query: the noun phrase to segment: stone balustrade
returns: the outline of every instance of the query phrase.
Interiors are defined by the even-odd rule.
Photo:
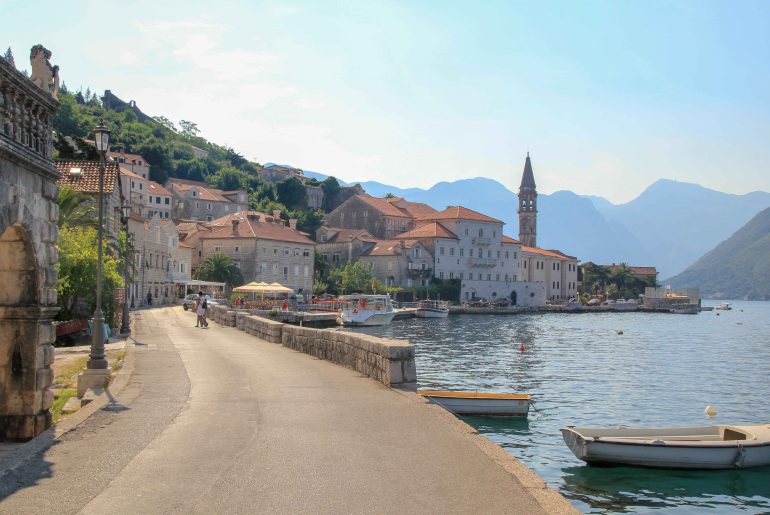
[[[270,343],[280,343],[284,346],[309,355],[344,366],[381,382],[387,386],[415,390],[416,385],[415,347],[407,341],[379,338],[359,333],[348,332],[335,329],[317,329],[286,324],[258,316],[246,310],[233,310],[224,306],[216,305],[209,308],[208,313],[209,319],[221,325],[237,328]]]
[[[30,161],[47,171],[51,170],[53,123],[53,117],[59,103],[53,96],[34,85],[27,77],[4,60],[0,59],[0,146],[29,162]]]

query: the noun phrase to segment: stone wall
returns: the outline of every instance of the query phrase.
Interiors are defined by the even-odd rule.
[[[4,60],[0,58],[0,286],[0,411],[0,440],[28,440],[48,428],[51,423],[50,408],[54,399],[49,389],[52,380],[53,342],[55,335],[52,320],[57,311],[57,272],[54,266],[59,257],[55,245],[58,239],[57,174],[51,159],[52,117],[59,103],[48,93],[39,88]]]
[[[271,343],[280,343],[284,346],[348,368],[381,382],[387,386],[415,390],[416,384],[415,347],[407,341],[379,338],[368,335],[337,330],[308,328],[284,324],[254,315],[245,310],[233,310],[223,306],[211,306],[208,311],[209,319],[223,325],[237,328]]]

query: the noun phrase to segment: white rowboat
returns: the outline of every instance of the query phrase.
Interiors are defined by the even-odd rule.
[[[564,440],[576,457],[590,464],[618,464],[648,467],[687,469],[724,469],[756,467],[770,465],[770,425],[750,425],[742,426],[719,425],[714,426],[683,428],[657,428],[643,429],[621,428],[614,429],[569,427],[561,429]]]
[[[497,416],[501,417],[520,416],[527,416],[531,398],[529,394],[507,394],[495,393],[463,392],[420,390],[418,394],[458,415],[471,416]]]

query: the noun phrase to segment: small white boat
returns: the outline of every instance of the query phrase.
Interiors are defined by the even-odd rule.
[[[742,426],[719,425],[714,426],[683,428],[657,428],[643,429],[621,428],[614,429],[569,427],[561,429],[564,440],[576,457],[590,464],[619,464],[649,467],[687,469],[724,469],[756,467],[770,465],[770,425],[750,425]]]
[[[720,310],[724,311],[728,310],[732,310],[731,304],[726,302],[720,302],[718,306],[715,307],[716,310]]]
[[[374,326],[390,324],[395,315],[392,303],[389,295],[365,294],[354,294],[339,297],[340,309],[340,315],[338,320],[342,325],[359,326]]]
[[[418,394],[441,406],[455,414],[467,416],[497,416],[501,417],[522,416],[527,416],[531,400],[531,396],[527,394],[513,394],[445,391],[419,390]]]
[[[613,308],[616,311],[634,311],[638,309],[638,301],[633,299],[625,300],[621,299],[614,303]]]
[[[419,318],[446,318],[449,314],[449,306],[447,301],[433,300],[419,300],[415,313],[415,316]]]

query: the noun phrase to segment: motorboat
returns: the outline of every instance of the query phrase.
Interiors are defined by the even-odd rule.
[[[576,457],[590,464],[609,464],[682,469],[724,469],[756,467],[770,465],[770,424],[757,425],[721,425],[700,427],[635,429],[631,428],[591,428],[567,427],[561,429],[564,440]]]
[[[625,299],[620,299],[613,304],[614,311],[634,311],[638,309],[638,301],[634,299],[624,300]]]
[[[701,306],[701,311],[711,311],[715,308],[712,306]]]
[[[349,295],[340,296],[338,300],[340,306],[338,322],[342,325],[357,326],[376,326],[389,324],[393,319],[395,314],[389,294],[382,295],[374,294],[353,294]]]
[[[732,310],[731,304],[726,302],[721,302],[714,308],[717,310],[723,311]]]
[[[500,417],[527,416],[532,396],[525,394],[488,393],[476,392],[419,390],[418,394],[441,406],[454,414],[466,416],[496,416]]]
[[[683,306],[670,309],[670,312],[676,314],[697,314],[701,311],[699,307],[694,307]]]
[[[433,300],[419,300],[415,313],[415,316],[419,318],[446,318],[449,314],[449,305],[447,301]]]

